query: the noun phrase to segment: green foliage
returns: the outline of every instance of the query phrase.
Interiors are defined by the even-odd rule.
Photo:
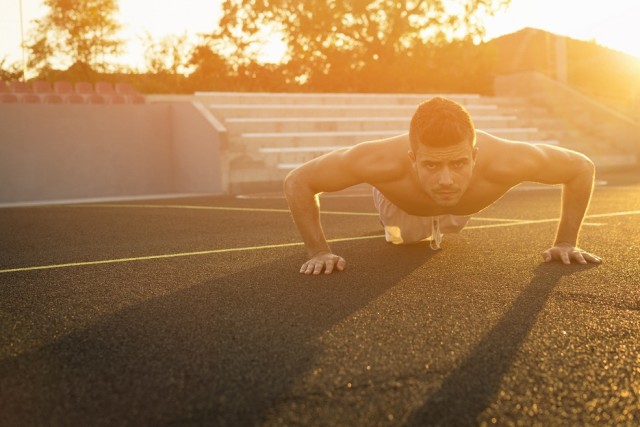
[[[88,65],[97,70],[107,71],[115,56],[121,52],[123,41],[115,37],[121,27],[114,17],[119,9],[117,0],[44,0],[44,6],[48,9],[48,13],[42,18],[35,21],[35,27],[31,32],[27,46],[30,52],[30,67],[39,71],[79,62]]]

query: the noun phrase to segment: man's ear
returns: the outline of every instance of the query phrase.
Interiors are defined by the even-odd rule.
[[[411,150],[409,150],[408,153],[408,155],[410,159],[412,162],[413,163],[417,162],[416,161],[415,153]]]
[[[477,156],[479,148],[479,147],[475,146],[477,147],[474,147],[472,154],[472,158],[475,163]]]

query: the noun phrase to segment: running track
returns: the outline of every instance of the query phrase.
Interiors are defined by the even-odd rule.
[[[0,217],[0,426],[55,425],[217,425],[224,426],[267,425],[369,426],[378,425],[638,425],[640,417],[640,176],[625,173],[600,177],[609,183],[597,187],[582,233],[581,246],[604,258],[602,266],[543,264],[539,254],[551,244],[559,211],[558,189],[514,191],[478,215],[460,235],[445,235],[442,252],[431,252],[426,243],[399,248],[385,243],[367,190],[358,189],[322,197],[323,223],[334,250],[348,260],[346,272],[314,278],[297,273],[306,255],[281,197],[203,197],[2,208]]]

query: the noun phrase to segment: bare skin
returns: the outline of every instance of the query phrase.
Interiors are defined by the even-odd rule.
[[[477,142],[474,148],[469,140],[447,147],[431,147],[421,146],[414,152],[411,148],[408,134],[382,140],[366,142],[326,154],[310,161],[292,171],[285,180],[285,192],[293,218],[303,239],[310,259],[302,265],[300,272],[306,274],[331,274],[334,270],[343,271],[347,261],[330,250],[322,229],[316,195],[323,192],[337,191],[361,183],[367,183],[379,189],[388,200],[409,214],[418,216],[455,215],[470,215],[478,212],[495,202],[514,186],[525,181],[553,184],[563,184],[562,212],[553,246],[541,254],[545,262],[556,260],[566,264],[573,262],[584,264],[602,262],[599,257],[578,248],[578,234],[591,197],[594,178],[594,165],[586,156],[570,150],[543,144],[536,145],[502,139],[477,130]]]

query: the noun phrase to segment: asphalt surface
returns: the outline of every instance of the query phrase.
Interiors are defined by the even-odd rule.
[[[326,233],[330,239],[353,238],[331,244],[348,261],[347,271],[327,276],[305,276],[297,273],[306,256],[282,198],[211,197],[95,204],[3,208],[0,217],[0,426],[202,425],[239,426],[310,425],[314,426],[441,425],[639,425],[640,413],[640,180],[636,174],[625,173],[606,177],[609,184],[597,187],[582,233],[581,246],[604,258],[602,266],[544,264],[539,254],[551,245],[559,212],[559,189],[514,191],[478,215],[460,235],[446,235],[442,251],[432,252],[426,243],[402,247],[385,244],[370,198],[358,190],[322,198],[322,210],[339,212],[322,216]]]

